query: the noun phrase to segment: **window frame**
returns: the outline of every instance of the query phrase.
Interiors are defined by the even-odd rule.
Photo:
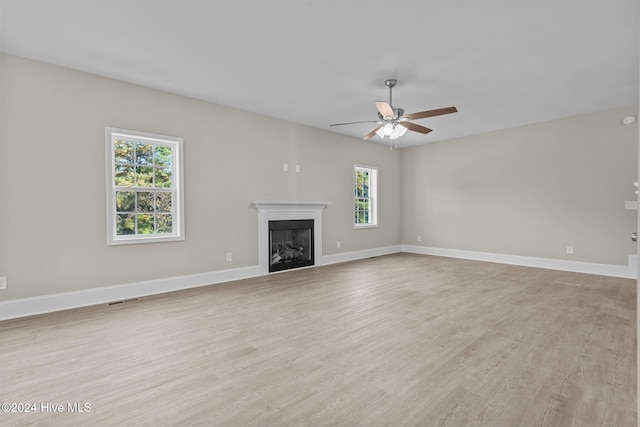
[[[352,193],[353,199],[352,204],[353,210],[352,214],[353,228],[355,229],[374,228],[379,227],[378,210],[378,198],[379,176],[379,170],[377,167],[355,164],[353,166],[353,176]],[[356,175],[359,170],[364,171],[369,173],[369,197],[360,197],[356,195],[357,181]],[[369,199],[369,223],[356,223],[356,199]]]
[[[179,137],[168,136],[150,133],[110,127],[105,127],[106,171],[106,199],[107,245],[122,245],[182,241],[185,239],[184,230],[184,197],[183,174],[183,139]],[[172,185],[171,190],[173,194],[172,203],[172,218],[173,232],[169,234],[145,234],[117,235],[116,216],[116,190],[124,188],[115,185],[115,166],[114,141],[122,139],[149,144],[168,146],[172,148],[173,159],[172,164]],[[132,190],[148,188],[132,186]]]

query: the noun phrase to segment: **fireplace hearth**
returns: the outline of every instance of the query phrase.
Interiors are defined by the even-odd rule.
[[[301,220],[277,220],[269,221],[269,272],[273,272],[308,266],[314,265],[314,219],[303,219]]]

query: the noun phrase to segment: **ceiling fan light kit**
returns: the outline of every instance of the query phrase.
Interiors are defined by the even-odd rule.
[[[389,90],[389,101],[374,101],[378,112],[378,121],[367,121],[330,124],[330,126],[336,126],[363,123],[376,123],[378,126],[372,131],[363,137],[365,141],[376,135],[383,139],[388,136],[392,144],[394,140],[397,149],[397,139],[404,135],[407,130],[427,134],[433,130],[409,121],[414,120],[457,112],[456,107],[447,107],[438,109],[430,110],[404,115],[404,109],[400,108],[394,108],[392,105],[392,89],[397,83],[397,79],[387,79],[384,84]]]
[[[389,139],[393,140],[397,139],[405,134],[407,130],[407,128],[403,126],[399,125],[395,125],[395,126],[391,123],[387,123],[376,131],[376,133],[380,138],[384,139],[385,136],[389,137]]]

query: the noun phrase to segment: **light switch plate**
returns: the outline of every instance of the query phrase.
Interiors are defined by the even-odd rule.
[[[638,208],[637,201],[625,201],[625,210],[637,210]]]

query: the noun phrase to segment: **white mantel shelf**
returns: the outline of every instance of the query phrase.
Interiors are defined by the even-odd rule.
[[[253,201],[252,204],[258,211],[258,251],[259,269],[261,274],[268,274],[269,270],[269,234],[268,223],[272,220],[283,220],[314,219],[314,261],[315,265],[322,265],[322,211],[331,204],[328,202],[294,201]]]
[[[292,208],[296,209],[303,208],[317,208],[322,209],[328,207],[330,204],[330,202],[322,202],[300,201],[253,201],[252,204],[259,210],[276,210],[279,208],[287,209],[287,210]]]

